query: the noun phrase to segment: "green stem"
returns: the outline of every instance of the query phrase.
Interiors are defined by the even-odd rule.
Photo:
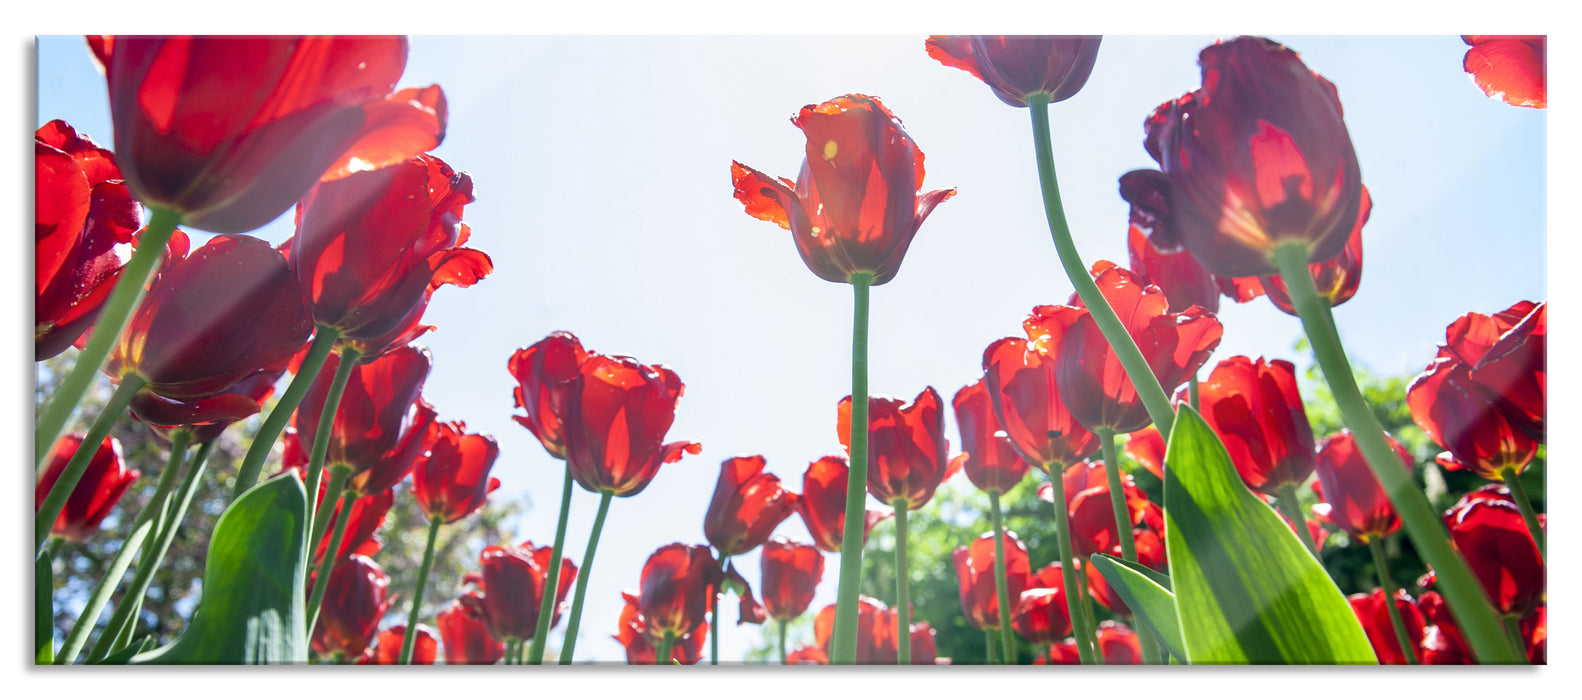
[[[322,601],[328,586],[328,581],[338,560],[338,553],[348,525],[351,505],[357,495],[343,490],[351,469],[337,464],[331,471],[331,479],[325,498],[326,507],[335,508],[338,502],[340,514],[336,519],[334,530],[317,572],[306,612],[307,620],[306,628],[311,636],[315,627]],[[315,537],[307,550],[310,556],[317,551],[319,537]],[[326,524],[329,518],[322,518]]]
[[[137,392],[146,382],[140,375],[126,374],[104,408],[87,431],[82,441],[35,514],[35,556],[48,537],[66,502],[71,495],[103,441]],[[46,451],[52,448],[55,437],[45,444]]]
[[[995,635],[993,630],[985,628],[984,632],[985,636],[985,653],[986,665],[994,665],[998,663],[995,652]]]
[[[513,639],[507,639],[505,642],[505,647],[502,658],[502,665],[517,665],[517,653],[523,643],[519,640]]]
[[[1524,488],[1520,481],[1520,475],[1517,470],[1511,469],[1503,472],[1503,480],[1512,494],[1513,499],[1518,507],[1539,551],[1541,558],[1547,561],[1546,550],[1546,537]]]
[[[991,520],[995,536],[995,576],[997,608],[1002,645],[1005,651],[1006,663],[1012,665],[1017,663],[1015,651],[1014,632],[1010,622],[1011,610],[1017,602],[1010,600],[1006,573],[1005,532],[999,491],[989,491]]]
[[[1327,302],[1319,298],[1309,275],[1306,244],[1290,244],[1275,249],[1277,266],[1301,320],[1314,354],[1345,421],[1393,507],[1400,516],[1409,539],[1437,575],[1438,587],[1479,660],[1485,663],[1520,663],[1524,660],[1519,647],[1512,647],[1502,633],[1500,620],[1465,562],[1451,546],[1447,530],[1433,511],[1425,496],[1416,489],[1407,471],[1400,468],[1399,459],[1384,438],[1383,429],[1358,388]]]
[[[1417,665],[1418,661],[1406,627],[1394,602],[1395,587],[1390,576],[1389,567],[1380,542],[1378,538],[1369,538],[1368,545],[1374,561],[1381,589],[1384,594],[1386,608],[1399,646],[1409,665]]]
[[[675,632],[667,630],[664,634],[660,644],[656,651],[655,664],[660,666],[671,665],[671,655],[675,641]]]
[[[41,469],[47,460],[51,450],[106,360],[113,346],[142,300],[149,280],[165,256],[166,245],[181,219],[178,213],[162,208],[153,208],[149,223],[142,233],[137,247],[100,311],[84,348],[39,415],[35,431],[35,467]]]
[[[1195,373],[1190,379],[1189,384],[1189,401],[1194,410],[1199,410],[1199,380]]]
[[[333,430],[335,416],[345,388],[360,356],[360,352],[353,347],[340,350],[337,370],[328,389],[325,401],[321,411],[311,451],[306,480],[306,491],[309,496],[309,522],[315,530],[323,531],[314,522],[318,515],[314,497],[317,491]]]
[[[778,636],[780,659],[781,665],[787,665],[787,658],[786,645],[788,621],[782,618],[778,621]]]
[[[1081,611],[1081,598],[1075,558],[1072,553],[1072,548],[1063,482],[1063,467],[1057,464],[1047,464],[1045,468],[1052,486],[1053,505],[1056,517],[1056,535],[1068,608],[1072,620],[1079,657],[1082,664],[1089,665],[1094,663],[1093,635]]]
[[[1278,488],[1278,497],[1276,503],[1279,508],[1293,524],[1295,532],[1301,541],[1313,555],[1317,559],[1321,562],[1322,558],[1318,547],[1312,538],[1307,522],[1303,514],[1297,494],[1296,485],[1287,483]]]
[[[711,601],[709,626],[710,658],[710,665],[718,665],[718,650],[719,626],[718,622],[719,602],[723,591],[717,586]],[[726,560],[720,562],[721,570],[724,570],[728,562],[728,558],[723,558]]]
[[[1064,271],[1122,366],[1161,435],[1167,442],[1174,417],[1168,395],[1148,365],[1133,339],[1100,291],[1076,249],[1064,212],[1052,154],[1048,109],[1048,93],[1035,93],[1027,98],[1033,129],[1038,170],[1048,225]]]
[[[907,539],[909,503],[903,498],[899,498],[892,502],[895,512],[896,542],[895,553],[897,597],[897,641],[898,665],[911,665],[910,621],[911,615],[911,608],[909,592],[909,572],[907,546]]]
[[[852,348],[852,395],[850,430],[848,438],[850,462],[847,483],[840,570],[830,663],[837,665],[855,664],[858,617],[858,603],[864,543],[865,505],[868,464],[868,341],[871,273],[852,274],[851,282],[854,290],[854,314]]]
[[[1089,631],[1088,640],[1093,647],[1093,665],[1107,665],[1102,652],[1102,647],[1097,638],[1097,624],[1092,599],[1087,589],[1086,582],[1086,567],[1092,566],[1090,557],[1084,564],[1083,584],[1078,587],[1078,593],[1081,600],[1081,615]]]
[[[279,437],[320,372],[340,334],[339,330],[320,325],[304,359],[286,390],[263,423],[248,450],[236,477],[230,500],[234,501],[256,483],[265,461]]]
[[[585,553],[582,566],[577,579],[573,602],[566,630],[564,643],[559,660],[560,665],[571,664],[574,652],[587,583],[590,577],[597,546],[613,495],[611,491],[604,491]]]
[[[559,585],[563,547],[568,521],[570,500],[572,493],[573,480],[568,464],[565,469],[564,480],[557,527],[551,555],[551,561],[539,607],[535,634],[527,658],[527,663],[534,665],[542,665],[546,641],[554,614],[556,595]]]
[[[1097,433],[1100,439],[1102,456],[1106,466],[1106,474],[1112,508],[1117,527],[1117,537],[1121,545],[1123,561],[1137,563],[1135,536],[1125,499],[1124,489],[1114,432],[1108,429],[1100,429]],[[1153,634],[1147,625],[1134,625],[1137,634],[1144,664],[1157,666],[1161,661]]]
[[[421,604],[428,577],[432,568],[438,532],[443,520],[442,516],[432,516],[430,520],[428,536],[423,558],[419,570],[418,577],[402,645],[399,661],[399,665],[410,665],[415,642]],[[551,568],[559,568],[553,566],[553,559]]]
[[[322,501],[333,508],[338,501],[350,474],[350,468],[337,466],[331,468],[331,479],[325,490]],[[321,518],[312,522],[309,532],[308,555],[310,560],[317,551],[320,544],[327,533],[330,522],[329,518]],[[334,551],[327,551],[325,559],[336,559]],[[313,500],[315,492],[310,491],[309,501]],[[340,480],[336,479],[337,472],[341,475]]]
[[[1529,663],[1525,653],[1526,644],[1520,631],[1519,624],[1519,620],[1516,616],[1515,615],[1502,617],[1502,626],[1508,643],[1524,652],[1521,660],[1514,663],[1525,664]]]

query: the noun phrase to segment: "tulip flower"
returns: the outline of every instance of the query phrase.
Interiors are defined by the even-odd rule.
[[[964,545],[954,550],[952,557],[958,580],[962,610],[968,622],[979,629],[997,630],[1001,628],[1000,604],[997,592],[995,533],[988,533],[974,540],[970,546]],[[1032,578],[1027,548],[1012,532],[1005,532],[1008,545],[1004,548],[1006,564],[1004,574],[1007,588],[1006,607],[1007,613],[1021,598],[1022,592],[1031,586]]]
[[[443,644],[446,665],[458,665],[469,664],[492,665],[504,657],[504,644],[491,636],[484,618],[474,609],[481,609],[481,605],[475,604],[470,606],[458,599],[438,614],[436,620]],[[467,593],[462,598],[479,598],[478,593]]]
[[[1046,335],[1044,331],[1063,331],[1064,327],[1044,329],[1030,341],[1019,338],[1005,338],[994,342],[985,351],[983,358],[984,379],[998,423],[1004,428],[1012,444],[1028,463],[1050,473],[1051,466],[1058,471],[1087,457],[1098,447],[1097,437],[1076,420],[1062,399],[1058,386],[1055,358],[1047,353],[1053,347],[1058,347],[1063,334],[1056,336]]]
[[[1324,503],[1316,507],[1324,512],[1327,520],[1346,532],[1352,540],[1365,543],[1381,540],[1400,529],[1400,519],[1356,445],[1355,438],[1348,429],[1324,439],[1318,448],[1316,470],[1319,480],[1314,489]],[[1406,449],[1394,437],[1386,436],[1408,474],[1412,470],[1413,461]]]
[[[1371,196],[1367,186],[1362,186],[1357,220],[1340,254],[1327,260],[1308,264],[1308,270],[1320,298],[1331,307],[1339,306],[1353,297],[1360,285],[1362,270],[1362,229],[1370,217],[1372,205]],[[1237,278],[1238,283],[1261,290],[1275,306],[1288,315],[1298,316],[1283,279],[1279,274],[1259,277],[1255,286],[1248,278]]]
[[[366,650],[358,661],[358,665],[395,665],[399,663],[399,654],[407,627],[399,624],[380,631],[376,637],[375,645]],[[437,659],[438,643],[429,628],[425,625],[416,628],[415,639],[415,651],[411,657],[410,664],[427,665],[434,665]]]
[[[530,638],[536,632],[538,611],[547,571],[551,564],[551,547],[534,548],[529,540],[520,546],[488,546],[480,554],[481,573],[469,574],[466,580],[477,585],[482,596],[463,596],[459,602],[483,620],[491,637],[511,645]],[[564,598],[579,569],[567,558],[560,562],[560,577],[556,593],[551,627],[558,623],[564,608]]]
[[[1089,556],[1094,553],[1109,553],[1120,544],[1114,519],[1106,507],[1109,503],[1109,490],[1108,471],[1103,462],[1082,462],[1064,469],[1061,486],[1066,499],[1065,506],[1071,527],[1071,536],[1078,556]],[[1128,513],[1127,520],[1134,527],[1163,532],[1163,511],[1159,505],[1152,503],[1129,475],[1122,475],[1122,496]],[[1046,484],[1037,489],[1037,496],[1040,500],[1057,505],[1052,484]]]
[[[419,397],[433,362],[427,348],[408,346],[351,369],[328,435],[325,464],[343,466],[349,470],[347,487],[355,493],[369,493],[390,488],[406,478],[430,438],[435,410]],[[325,365],[330,371],[319,375],[292,420],[301,445],[314,445],[334,375],[338,373],[340,360],[332,356]]]
[[[252,374],[226,389],[223,393],[242,397],[261,406],[265,405],[274,394],[274,389],[285,372],[283,368],[276,370],[261,370]],[[207,423],[167,426],[150,423],[150,426],[162,445],[169,445],[176,430],[186,430],[190,436],[189,444],[201,444],[218,439],[235,421],[219,420]],[[136,419],[143,420],[134,409],[133,415]],[[225,398],[224,401],[240,401],[234,398]]]
[[[499,488],[500,481],[488,475],[499,453],[498,443],[488,434],[468,434],[464,422],[437,423],[428,455],[418,460],[413,471],[412,491],[419,506],[429,518],[452,524],[481,509],[488,494]]]
[[[722,462],[720,474],[704,522],[704,531],[709,542],[717,549],[722,560],[748,552],[764,543],[779,524],[796,512],[799,500],[798,495],[782,487],[779,477],[765,472],[766,460],[762,455],[746,457],[733,457]]]
[[[824,557],[815,545],[793,542],[783,537],[776,537],[763,545],[760,567],[762,578],[761,593],[768,616],[784,623],[802,615],[807,609],[822,578],[824,567]]]
[[[321,486],[318,497],[319,513],[330,519],[328,527],[334,528],[343,512],[347,512],[348,522],[334,561],[339,561],[352,554],[372,557],[381,547],[375,534],[382,526],[394,500],[393,491],[386,490],[358,497],[349,503],[343,502],[327,506],[322,501],[328,489]],[[321,565],[331,543],[328,539],[321,539],[311,560],[312,568],[316,569]]]
[[[805,645],[789,653],[784,660],[785,665],[829,665],[829,660],[826,654],[820,647],[813,645]]]
[[[1167,447],[1163,438],[1155,426],[1151,425],[1143,429],[1129,434],[1125,447],[1126,454],[1156,477],[1163,480],[1164,459]]]
[[[946,66],[964,70],[988,85],[1000,100],[1013,107],[1027,107],[1029,94],[1042,93],[1048,103],[1059,102],[1074,96],[1086,83],[1094,65],[1101,40],[1100,36],[1044,36],[934,35],[925,44],[928,55]]]
[[[1051,644],[1047,655],[1036,657],[1033,663],[1037,665],[1081,665],[1077,643],[1072,639],[1068,638],[1064,642]]]
[[[897,635],[896,612],[880,601],[864,596],[859,596],[858,634],[855,648],[856,654],[854,663],[866,665],[875,664],[891,664],[897,662]],[[829,605],[820,611],[814,621],[815,637],[818,645],[828,656],[833,635],[836,612],[836,605]]]
[[[1220,361],[1200,388],[1201,413],[1220,438],[1243,481],[1253,490],[1272,496],[1287,497],[1287,492],[1304,483],[1314,470],[1314,439],[1296,381],[1294,365],[1288,361],[1259,358],[1255,361],[1244,356],[1236,356]]]
[[[134,195],[150,207],[174,210],[191,226],[225,234],[256,229],[282,213],[320,178],[331,180],[382,167],[437,146],[444,137],[447,112],[443,92],[436,86],[391,92],[405,67],[408,43],[404,37],[104,37],[88,37],[91,50],[105,73],[121,166]]]
[[[1134,613],[1113,589],[1095,565],[1083,567],[1088,592],[1094,602],[1119,616],[1129,619]],[[1144,528],[1135,528],[1134,533],[1138,563],[1163,573],[1167,565],[1166,548],[1160,531]],[[1118,544],[1105,554],[1120,556],[1121,550]]]
[[[1012,624],[1015,631],[1030,642],[1041,645],[1055,645],[1072,633],[1072,622],[1064,589],[1065,582],[1061,562],[1053,562],[1030,574],[1027,587],[1022,593],[1013,612]]]
[[[952,471],[962,469],[971,482],[982,491],[1003,494],[1018,484],[1029,471],[1029,466],[1016,450],[995,415],[990,397],[982,378],[958,391],[952,401],[962,442],[962,453],[953,459]]]
[[[1493,486],[1482,492],[1466,495],[1445,513],[1444,520],[1454,544],[1467,561],[1497,611],[1502,615],[1524,618],[1533,612],[1545,597],[1545,569],[1544,562],[1518,508],[1499,487]]]
[[[1137,634],[1124,624],[1112,620],[1099,623],[1097,630],[1097,642],[1102,654],[1105,665],[1137,665],[1143,663],[1140,640]]]
[[[1162,251],[1135,223],[1129,228],[1128,237],[1129,265],[1140,284],[1157,286],[1166,296],[1168,313],[1182,313],[1195,306],[1208,313],[1218,313],[1221,293],[1220,279],[1207,271],[1190,252],[1183,249],[1173,252]]]
[[[1470,379],[1492,399],[1504,417],[1514,426],[1538,442],[1545,442],[1545,406],[1547,394],[1546,368],[1547,302],[1540,302],[1535,305],[1520,302],[1501,314],[1497,314],[1491,319],[1495,328],[1502,328],[1507,319],[1525,309],[1530,308],[1514,325],[1500,333],[1492,345],[1488,346],[1471,364]],[[1455,344],[1457,351],[1475,352],[1481,343]]]
[[[121,443],[111,435],[102,440],[50,530],[50,534],[74,542],[84,542],[98,531],[100,525],[121,498],[141,474],[137,469],[128,469],[123,460]],[[84,437],[80,434],[70,434],[59,438],[52,451],[53,457],[35,485],[35,504],[37,509],[53,487],[73,456],[79,451]]]
[[[513,389],[515,407],[526,411],[526,415],[512,416],[514,420],[528,429],[552,456],[564,460],[566,451],[562,420],[551,397],[558,386],[577,376],[580,366],[588,355],[575,335],[564,331],[555,331],[530,347],[517,350],[509,359],[508,369],[519,385]]]
[[[1397,590],[1391,598],[1398,615],[1402,620],[1410,649],[1403,649],[1391,618],[1386,607],[1384,589],[1376,588],[1370,593],[1351,594],[1347,599],[1367,635],[1380,663],[1390,665],[1403,665],[1416,662],[1415,650],[1423,641],[1425,619],[1415,600],[1403,590]]]
[[[798,503],[798,510],[816,546],[827,552],[840,553],[842,548],[849,468],[843,456],[825,456],[811,463],[803,478],[803,492]],[[893,513],[866,509],[862,533],[865,545],[868,534],[877,523],[892,517]]]
[[[619,618],[616,635],[612,637],[625,648],[627,663],[631,665],[652,665],[657,663],[659,651],[650,640],[646,622],[639,609],[639,594],[622,592],[625,605]],[[704,639],[709,633],[708,621],[700,618],[696,627],[676,639],[669,654],[669,661],[674,664],[691,665],[701,660]]]
[[[926,622],[918,622],[911,625],[909,638],[911,647],[912,663],[919,665],[950,665],[951,659],[938,657],[936,641],[937,632]]]
[[[1547,664],[1547,617],[1546,606],[1540,606],[1535,613],[1522,621],[1520,627],[1522,637],[1527,647],[1529,663],[1541,665]]]
[[[387,593],[389,578],[376,563],[366,557],[354,554],[336,563],[330,574],[323,605],[312,639],[313,650],[321,656],[356,660],[373,640],[382,616],[395,599]]]
[[[1502,100],[1510,105],[1543,109],[1547,107],[1546,76],[1546,36],[1463,35],[1462,39],[1470,47],[1463,58],[1463,69],[1487,96]]]
[[[93,322],[115,285],[125,262],[113,249],[117,244],[134,242],[134,234],[142,225],[142,213],[122,180],[113,155],[62,120],[54,120],[35,131],[35,362],[54,357],[73,344]]]
[[[705,620],[709,601],[722,582],[723,572],[707,546],[678,543],[662,546],[650,556],[643,567],[638,602],[638,612],[642,616],[648,641],[659,649],[658,658],[666,658],[674,644]]]

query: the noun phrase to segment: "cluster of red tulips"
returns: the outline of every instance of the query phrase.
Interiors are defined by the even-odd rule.
[[[1437,462],[1492,481],[1437,517],[1411,479],[1412,456],[1381,428],[1357,388],[1329,310],[1353,297],[1361,284],[1363,231],[1372,206],[1342,114],[1338,89],[1281,44],[1246,36],[1202,50],[1202,88],[1165,102],[1145,118],[1145,148],[1160,167],[1122,175],[1119,192],[1130,205],[1128,266],[1081,262],[1066,223],[1049,142],[1048,107],[1079,92],[1098,58],[1100,37],[931,36],[926,55],[984,81],[1006,105],[1029,109],[1049,228],[1074,291],[1063,303],[1031,308],[1020,334],[986,344],[981,377],[952,396],[961,449],[952,457],[942,395],[929,385],[910,402],[867,393],[869,293],[894,278],[924,219],[956,189],[923,190],[923,153],[879,99],[856,93],[803,107],[792,120],[808,141],[795,182],[732,162],[733,193],[749,215],[786,228],[811,272],[854,289],[852,393],[835,403],[835,429],[846,453],[812,460],[794,494],[758,455],[726,458],[702,525],[707,544],[668,543],[651,554],[613,629],[631,664],[718,662],[719,603],[728,591],[739,599],[738,624],[777,621],[781,663],[938,664],[935,626],[912,617],[906,521],[958,470],[989,497],[990,531],[953,552],[963,616],[1014,664],[1017,635],[1042,649],[1036,663],[1544,663],[1546,642],[1544,524],[1518,479],[1544,442],[1546,302],[1521,301],[1494,315],[1464,314],[1404,397],[1417,424],[1445,450]],[[474,202],[472,177],[428,153],[444,139],[448,113],[439,86],[397,89],[408,49],[404,38],[89,38],[108,82],[115,152],[55,120],[36,131],[36,361],[79,347],[75,365],[37,418],[35,545],[43,578],[61,541],[90,538],[141,472],[126,465],[109,428],[127,408],[170,446],[151,505],[124,520],[123,544],[62,645],[40,638],[38,662],[542,664],[550,629],[566,621],[559,663],[571,663],[600,534],[613,499],[639,496],[666,465],[702,451],[700,443],[667,439],[685,385],[665,366],[585,349],[574,334],[558,331],[508,357],[518,421],[565,467],[558,526],[551,545],[489,546],[432,626],[419,614],[441,525],[462,526],[500,485],[490,474],[500,447],[422,398],[433,359],[418,341],[429,299],[442,286],[468,287],[494,272],[488,255],[471,248],[462,210]],[[156,650],[133,638],[133,618],[183,519],[216,438],[272,400],[212,540],[205,600],[180,640]],[[1231,356],[1200,375],[1221,340],[1220,297],[1244,303],[1262,296],[1301,321],[1348,429],[1316,441],[1290,360]],[[1470,37],[1465,68],[1485,91],[1516,105],[1543,107],[1543,38]],[[416,591],[390,591],[376,535],[407,477],[409,490],[430,523]],[[1048,477],[1037,495],[1052,506],[1059,559],[1041,563],[1003,522],[1001,499],[1036,468]],[[1379,588],[1345,597],[1319,563],[1330,529],[1373,551]],[[894,517],[895,605],[857,594],[869,529]],[[1381,542],[1403,529],[1432,570],[1419,600],[1394,584]],[[787,650],[787,623],[807,613],[824,573],[824,552],[841,553],[836,602],[815,614],[815,642]],[[580,565],[563,553],[573,483],[601,499]],[[116,389],[85,434],[60,434],[99,370]],[[1303,583],[1246,596],[1238,613],[1216,605],[1253,581],[1275,581],[1260,556]],[[295,235],[278,248],[247,234],[295,206]],[[1163,503],[1154,502],[1121,467],[1121,450],[1165,483]],[[761,547],[758,594],[731,561]],[[773,535],[793,513],[802,516],[812,544]],[[1319,505],[1305,516],[1298,494],[1316,472]],[[193,250],[178,225],[222,234]],[[1258,601],[1288,593],[1296,602],[1279,611]],[[381,625],[406,596],[405,624]],[[272,453],[282,470],[258,480]],[[1118,618],[1096,624],[1095,602]],[[247,591],[210,593],[231,580]],[[867,510],[870,495],[892,510]]]

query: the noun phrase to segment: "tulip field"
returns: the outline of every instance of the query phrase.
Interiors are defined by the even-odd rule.
[[[874,37],[40,36],[35,130],[33,664],[44,665],[1520,665],[1547,665],[1547,293],[1543,270],[1547,36],[1191,37],[936,35]]]

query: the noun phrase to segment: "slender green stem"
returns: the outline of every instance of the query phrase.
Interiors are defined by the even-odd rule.
[[[994,665],[998,663],[995,652],[995,634],[993,630],[985,628],[984,632],[985,636],[985,660],[986,665]]]
[[[656,651],[655,664],[662,666],[671,665],[671,656],[675,641],[675,633],[667,629],[664,634],[660,644]],[[715,631],[711,630],[711,635]]]
[[[1546,537],[1524,488],[1520,481],[1520,474],[1517,470],[1512,469],[1504,471],[1503,480],[1511,493],[1513,499],[1518,507],[1540,553],[1540,557],[1547,561],[1546,548]]]
[[[778,619],[778,643],[781,666],[787,665],[787,655],[786,646],[788,621],[784,619]]]
[[[1199,380],[1195,373],[1190,379],[1189,384],[1189,401],[1194,410],[1199,410]]]
[[[43,551],[35,559],[34,599],[35,665],[48,665],[54,662],[54,654],[53,639],[54,635],[53,574],[53,562],[61,547],[62,538],[52,536]]]
[[[1277,506],[1291,522],[1298,537],[1314,557],[1322,561],[1322,556],[1318,547],[1312,538],[1310,530],[1301,508],[1295,484],[1286,484],[1278,488]]]
[[[1123,367],[1151,418],[1163,437],[1168,440],[1174,416],[1168,395],[1148,365],[1133,339],[1097,286],[1075,247],[1064,212],[1052,154],[1048,109],[1048,96],[1045,92],[1027,96],[1028,107],[1031,114],[1038,170],[1048,225],[1063,268],[1080,298]]]
[[[1114,432],[1108,429],[1100,429],[1097,433],[1100,439],[1102,457],[1106,466],[1106,474],[1112,508],[1117,528],[1117,537],[1121,545],[1123,561],[1138,563],[1135,541],[1135,536],[1126,502]],[[1134,625],[1138,637],[1143,663],[1154,666],[1161,662],[1153,633],[1146,625]]]
[[[526,640],[518,640],[516,643],[512,653],[513,665],[524,665],[525,652],[527,645]]]
[[[320,325],[304,359],[286,390],[264,421],[247,452],[235,480],[230,500],[234,501],[256,483],[265,461],[279,437],[320,372],[341,333],[336,329]]]
[[[559,584],[563,547],[568,521],[570,500],[572,492],[573,480],[568,464],[565,469],[564,480],[556,533],[551,554],[551,561],[539,607],[535,633],[527,658],[527,664],[542,665],[546,641],[554,615],[554,607]]]
[[[322,530],[313,522],[318,516],[314,498],[317,491],[333,430],[335,417],[343,393],[361,352],[354,348],[343,348],[339,354],[339,363],[321,411],[311,451],[306,480],[306,491],[309,495],[309,523],[317,530]]]
[[[577,577],[576,588],[559,661],[560,665],[571,664],[574,652],[587,583],[590,578],[597,546],[613,495],[609,490],[602,492],[600,504],[585,553],[581,569]]]
[[[507,639],[505,642],[505,647],[502,658],[502,665],[518,665],[518,652],[522,645],[522,641],[515,639]]]
[[[1382,427],[1358,388],[1327,302],[1319,298],[1309,274],[1306,245],[1299,244],[1277,247],[1275,254],[1280,273],[1302,322],[1314,354],[1346,423],[1353,433],[1366,461],[1402,520],[1405,531],[1419,553],[1436,572],[1439,588],[1479,660],[1485,663],[1520,663],[1523,659],[1519,647],[1512,647],[1503,635],[1497,615],[1465,561],[1450,547],[1448,532],[1433,511],[1425,496],[1417,489],[1384,438]]]
[[[125,375],[104,408],[86,433],[80,445],[59,476],[42,503],[37,508],[35,518],[35,555],[50,534],[63,508],[101,444],[138,390],[144,386],[146,380],[135,374]],[[45,445],[46,450],[52,447],[55,438]]]
[[[322,501],[332,508],[337,504],[341,494],[350,475],[350,468],[337,466],[331,468],[331,479],[325,490]],[[313,521],[310,530],[308,553],[310,558],[316,553],[321,542],[328,531],[330,519],[326,517]],[[325,559],[334,559],[336,552],[328,552]],[[314,491],[310,491],[309,501],[313,500]],[[339,484],[335,478],[337,473],[341,474]]]
[[[53,446],[102,367],[112,348],[143,298],[149,280],[165,256],[166,244],[179,223],[179,214],[163,208],[154,208],[149,223],[142,233],[137,247],[100,311],[84,348],[39,415],[35,431],[35,466],[42,469]]]
[[[1414,646],[1409,637],[1408,631],[1394,602],[1395,587],[1390,574],[1388,563],[1378,538],[1369,538],[1368,544],[1375,566],[1381,589],[1384,594],[1386,608],[1399,646],[1409,665],[1418,665],[1418,659],[1414,651]]]
[[[854,315],[852,349],[852,395],[850,430],[848,438],[850,462],[847,482],[840,570],[830,663],[837,665],[855,664],[858,616],[858,603],[864,543],[865,505],[868,464],[868,349],[870,273],[854,273],[851,280],[854,291]]]
[[[995,536],[995,571],[996,597],[1000,631],[1007,664],[1015,665],[1017,661],[1015,650],[1014,633],[1010,620],[1012,608],[1016,605],[1016,601],[1010,601],[1006,571],[1005,532],[999,491],[989,491],[991,520]]]
[[[1526,645],[1520,630],[1518,617],[1513,615],[1502,617],[1502,626],[1508,643],[1515,648],[1524,651],[1521,659],[1514,663],[1521,664],[1527,664],[1529,661],[1525,653]]]
[[[1068,608],[1070,612],[1080,661],[1086,665],[1094,664],[1093,634],[1081,612],[1081,599],[1076,560],[1073,555],[1063,483],[1063,467],[1058,464],[1048,464],[1045,468],[1052,486],[1053,505],[1056,517],[1056,535]]]
[[[1081,600],[1081,615],[1089,631],[1088,639],[1093,648],[1093,665],[1106,665],[1101,645],[1098,640],[1096,618],[1092,598],[1087,589],[1086,582],[1087,567],[1092,566],[1090,558],[1083,562],[1083,582],[1078,589],[1078,593]]]
[[[320,563],[306,610],[307,618],[307,629],[311,635],[315,627],[321,605],[334,567],[338,562],[338,554],[350,519],[349,512],[357,494],[342,491],[351,469],[337,464],[331,471],[331,481],[325,497],[326,508],[334,508],[338,502],[340,515],[336,520],[334,531]],[[310,554],[317,551],[319,537],[315,538],[307,550]]]
[[[896,543],[895,551],[897,598],[897,638],[898,665],[911,665],[911,645],[910,638],[911,608],[909,592],[909,571],[907,545],[909,503],[903,498],[898,498],[892,504],[895,511]]]
[[[410,665],[415,642],[420,610],[427,579],[432,568],[438,532],[443,520],[441,516],[430,517],[428,536],[423,558],[420,567],[398,663],[402,665]],[[551,569],[556,568],[552,559]]]
[[[718,619],[720,599],[723,594],[721,587],[716,587],[710,603],[709,635],[710,645],[710,665],[718,665],[718,650],[719,626]],[[723,571],[728,563],[728,558],[722,558],[720,565]]]

